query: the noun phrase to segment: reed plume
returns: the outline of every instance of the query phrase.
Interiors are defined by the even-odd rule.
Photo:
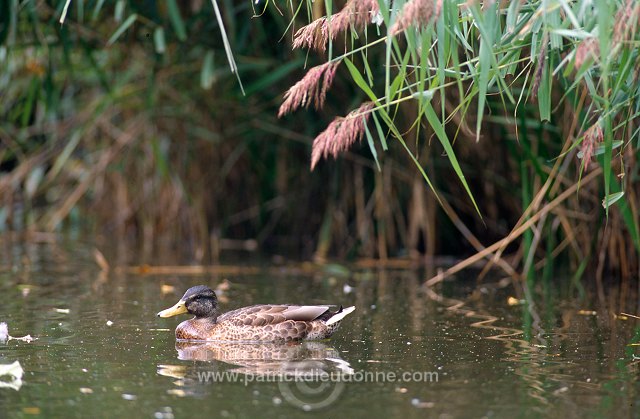
[[[297,109],[302,106],[307,107],[312,103],[317,110],[321,109],[324,103],[327,92],[333,81],[339,62],[330,62],[311,68],[304,77],[289,89],[284,96],[284,101],[279,109],[278,118]]]
[[[640,12],[640,4],[638,4],[637,0],[627,0],[626,4],[617,11],[615,18],[615,22],[612,39],[614,46],[626,41],[632,40],[635,33],[635,28],[638,24],[638,20]]]
[[[322,133],[317,136],[313,143],[312,148],[311,170],[313,170],[321,158],[327,158],[330,154],[335,158],[342,152],[348,150],[355,142],[360,140],[365,130],[365,127],[374,106],[374,102],[365,102],[357,109],[351,112],[345,117],[339,117],[335,119],[329,125]]]
[[[351,25],[357,30],[362,29],[372,22],[372,17],[379,12],[379,6],[377,0],[349,0],[343,9],[338,13],[332,17],[331,30],[333,39],[340,33],[345,31]]]
[[[578,46],[576,50],[575,57],[575,68],[578,69],[589,59],[597,57],[600,53],[600,48],[598,40],[595,38],[587,38],[581,42]]]
[[[534,78],[532,85],[531,91],[531,95],[533,98],[537,98],[538,93],[544,69],[546,63],[548,44],[549,37],[547,32],[545,32],[540,46],[540,50],[538,56],[538,66]]]
[[[326,17],[322,17],[301,28],[295,33],[292,48],[295,49],[304,47],[322,52],[326,51],[326,45],[328,38],[328,27],[326,21]]]
[[[583,140],[581,145],[582,158],[585,172],[587,170],[593,156],[595,148],[597,144],[603,142],[603,132],[601,127],[599,123],[596,123],[585,132]]]
[[[357,30],[361,30],[372,22],[373,17],[379,12],[379,6],[377,0],[349,0],[342,10],[332,15],[329,19],[322,17],[299,29],[294,36],[293,45],[293,49],[305,47],[322,52],[326,51],[326,45],[330,33],[332,39],[336,39],[336,37],[350,28]]]
[[[399,17],[393,25],[390,30],[391,35],[395,35],[405,30],[411,26],[427,26],[440,15],[442,8],[442,0],[410,0],[405,4]]]

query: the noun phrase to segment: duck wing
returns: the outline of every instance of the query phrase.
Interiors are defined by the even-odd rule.
[[[312,321],[322,316],[329,311],[330,306],[309,306],[287,305],[257,305],[234,310],[221,315],[217,319],[218,322],[228,322],[240,326],[259,326],[274,325],[288,320],[301,321]]]

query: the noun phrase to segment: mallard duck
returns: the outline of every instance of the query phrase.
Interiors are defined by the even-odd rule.
[[[172,307],[159,312],[156,316],[164,318],[186,313],[190,313],[196,317],[180,323],[176,329],[176,338],[180,340],[239,341],[285,341],[322,339],[330,337],[337,329],[342,319],[355,310],[354,306],[331,311],[328,305],[307,306],[262,304],[241,308],[219,315],[216,293],[207,286],[199,285],[188,289],[180,300]]]

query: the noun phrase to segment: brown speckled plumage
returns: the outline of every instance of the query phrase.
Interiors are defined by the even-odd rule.
[[[196,316],[183,322],[176,328],[176,338],[180,340],[241,341],[283,341],[321,339],[330,337],[337,329],[343,317],[355,309],[351,307],[332,312],[328,306],[266,305],[256,305],[242,308],[218,315],[217,306],[217,299],[214,292],[206,286],[197,286],[189,289],[178,303],[173,307],[157,314],[161,317],[167,317],[188,312]]]

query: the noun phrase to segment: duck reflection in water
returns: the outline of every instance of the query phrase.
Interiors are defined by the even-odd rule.
[[[316,377],[332,375],[352,375],[354,371],[348,362],[341,358],[337,350],[321,342],[310,341],[279,343],[250,343],[177,341],[176,346],[178,359],[186,361],[203,361],[191,364],[171,365],[164,364],[157,367],[157,374],[178,379],[174,384],[178,387],[168,391],[172,394],[184,396],[196,396],[206,394],[205,383],[215,384],[212,374],[230,372],[222,379],[231,380],[235,377],[252,376],[250,381],[272,381],[278,377],[286,377],[290,379],[296,377]],[[226,368],[223,364],[230,364],[235,367]]]

